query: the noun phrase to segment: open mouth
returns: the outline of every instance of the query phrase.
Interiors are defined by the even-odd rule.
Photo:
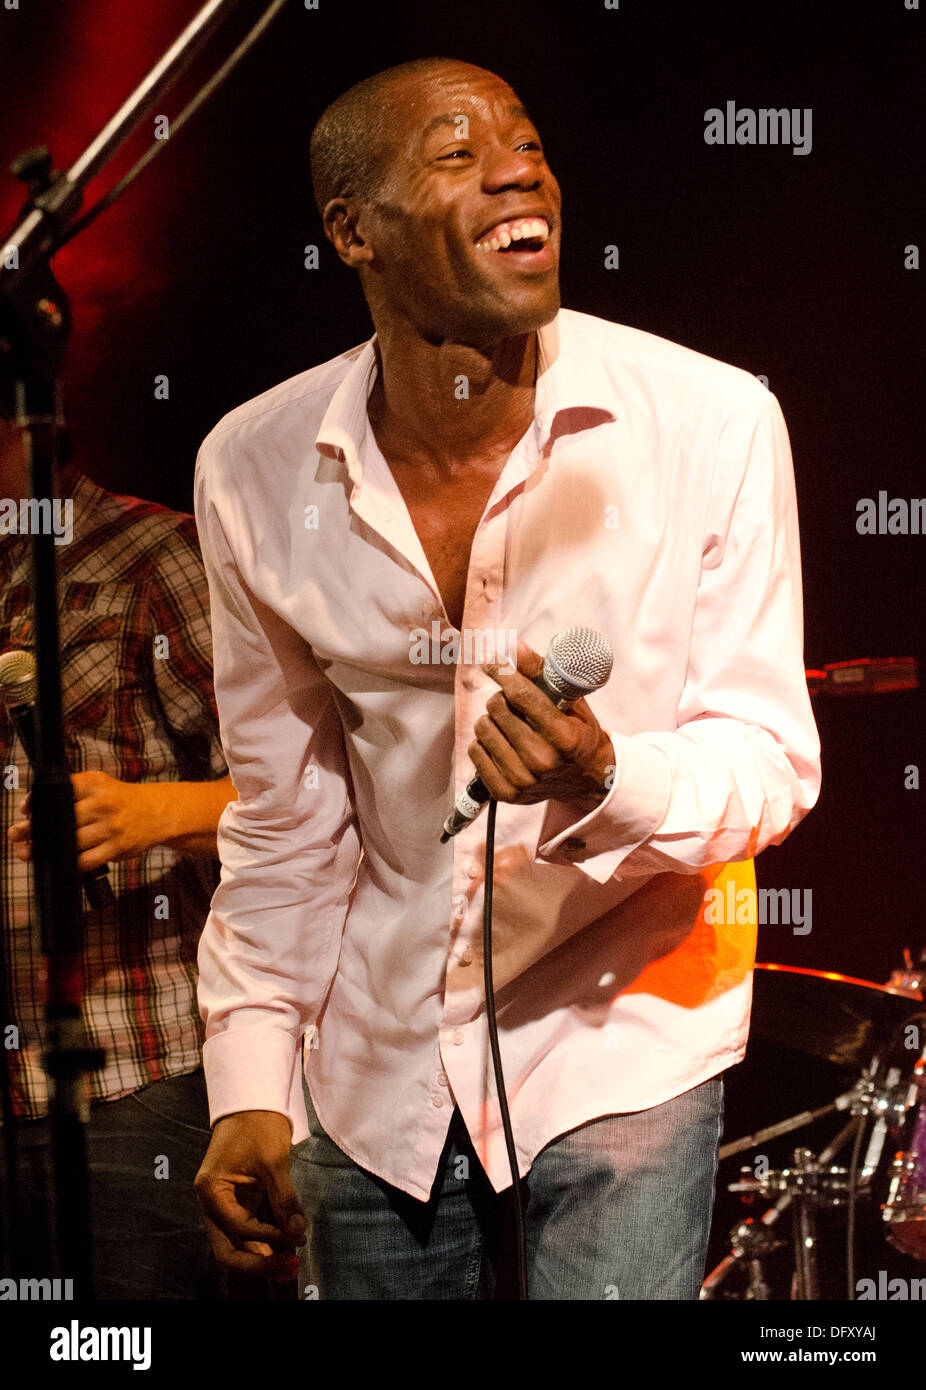
[[[485,232],[476,243],[476,248],[485,252],[516,256],[519,260],[539,257],[545,261],[552,258],[551,252],[545,253],[550,235],[550,227],[544,218],[529,217],[500,223]]]

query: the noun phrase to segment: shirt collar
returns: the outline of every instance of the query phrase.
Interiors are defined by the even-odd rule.
[[[72,500],[73,507],[71,526],[74,535],[80,535],[83,519],[92,516],[105,492],[71,462],[57,469],[52,491],[53,498]],[[16,532],[4,538],[6,548],[11,555],[17,546],[27,547],[30,539],[28,533]]]
[[[598,357],[577,350],[573,342],[571,327],[560,311],[552,321],[538,330],[538,370],[536,383],[534,428],[538,447],[541,451],[551,438],[616,419],[614,389]],[[362,472],[361,451],[368,425],[367,401],[376,379],[376,334],[358,349],[355,360],[330,401],[315,439],[315,447],[326,457],[344,460],[353,483],[358,483]]]
[[[598,356],[578,347],[574,335],[574,325],[560,312],[553,320],[538,331],[538,368],[535,399],[535,424],[539,445],[542,449],[551,437],[584,429],[616,418],[616,392]]]
[[[59,485],[55,490],[57,495],[71,498],[74,504],[73,527],[75,536],[81,532],[83,519],[98,508],[100,501],[105,495],[104,491],[86,475],[72,463],[62,466],[58,473]]]

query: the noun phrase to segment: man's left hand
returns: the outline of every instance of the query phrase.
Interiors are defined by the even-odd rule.
[[[517,650],[517,671],[509,665],[485,664],[482,668],[501,688],[489,698],[485,713],[474,724],[475,739],[468,751],[478,776],[495,800],[528,805],[550,799],[576,804],[588,811],[603,800],[614,779],[615,752],[611,741],[582,697],[567,711],[561,711],[532,681],[543,672],[543,658],[520,639]]]
[[[152,845],[162,842],[165,834],[167,800],[170,792],[170,783],[128,783],[113,778],[99,770],[71,774],[75,803],[79,871],[85,872],[93,870],[110,861],[137,857]],[[28,798],[20,810],[28,816],[9,827],[8,837],[18,858],[26,862],[32,857],[31,820],[28,815]]]

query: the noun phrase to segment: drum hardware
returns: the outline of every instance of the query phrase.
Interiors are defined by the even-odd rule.
[[[769,1225],[748,1219],[733,1230],[731,1238],[734,1255],[737,1259],[746,1260],[749,1274],[749,1279],[744,1296],[745,1300],[754,1301],[759,1300],[768,1301],[771,1295],[764,1273],[764,1260],[774,1250],[785,1247],[786,1242],[775,1235]]]
[[[819,1299],[819,1279],[816,1212],[822,1207],[847,1206],[852,1199],[852,1170],[840,1167],[829,1167],[817,1160],[810,1149],[798,1148],[794,1151],[792,1167],[773,1171],[756,1178],[748,1167],[743,1169],[740,1181],[729,1185],[729,1192],[758,1193],[765,1197],[780,1194],[788,1197],[792,1210],[792,1241],[794,1256],[794,1275],[791,1299],[802,1301]],[[849,1131],[856,1133],[865,1120],[859,1117],[850,1122]],[[859,1187],[856,1194],[864,1195],[866,1190]]]
[[[887,1198],[882,1209],[882,1217],[886,1227],[885,1233],[892,1246],[917,1259],[926,1260],[926,1048],[920,1055],[905,1095],[906,1104],[902,1118],[894,1127],[901,1144],[892,1161]]]
[[[841,1167],[821,1167],[811,1150],[799,1148],[794,1151],[793,1166],[779,1170],[772,1170],[757,1179],[749,1167],[741,1169],[740,1181],[727,1185],[730,1192],[757,1193],[765,1197],[786,1193],[812,1207],[845,1205],[848,1201],[849,1183],[849,1169]]]
[[[757,1221],[753,1219],[737,1223],[730,1235],[731,1251],[704,1280],[700,1295],[701,1300],[712,1299],[734,1270],[745,1260],[749,1268],[749,1285],[744,1299],[769,1298],[764,1264],[769,1254],[787,1244],[783,1238],[769,1237],[771,1229],[795,1201],[795,1187],[780,1174],[768,1173],[765,1179],[757,1179],[749,1167],[740,1171],[751,1175],[750,1189],[771,1178],[770,1189],[778,1181],[779,1199]],[[817,1176],[833,1172],[828,1167],[832,1160],[853,1136],[865,1119],[853,1116],[816,1160]],[[801,1160],[798,1165],[801,1180],[808,1184],[807,1161]],[[801,1223],[792,1223],[792,1246],[799,1240],[797,1229]],[[746,1190],[746,1179],[742,1185],[736,1183],[731,1190]],[[816,1259],[815,1243],[807,1256]],[[796,1284],[792,1280],[792,1297],[796,1296]],[[830,1193],[832,1197],[834,1182],[830,1177]],[[802,1256],[798,1266],[808,1263]],[[833,1110],[835,1103],[823,1109]],[[729,1148],[739,1149],[739,1142]],[[835,1170],[843,1174],[848,1170]]]
[[[799,1112],[794,1116],[720,1147],[718,1156],[721,1161],[745,1151],[755,1149],[834,1112],[848,1110],[853,1116],[869,1116],[894,1118],[899,1122],[906,1112],[906,1089],[899,1086],[900,1076],[896,1069],[889,1072],[882,1085],[877,1085],[876,1080],[879,1063],[876,1057],[870,1065],[868,1074],[863,1074],[851,1089],[842,1093],[831,1102],[813,1110]],[[863,1174],[869,1170],[867,1154]],[[874,1168],[877,1163],[876,1158],[870,1166]],[[744,1168],[744,1174],[752,1171]]]
[[[745,1151],[758,1148],[792,1131],[810,1124],[821,1118],[838,1110],[847,1109],[855,1103],[857,1087],[847,1091],[830,1103],[811,1111],[800,1112],[794,1116],[763,1129],[754,1134],[745,1136],[720,1148],[718,1156],[720,1161]],[[752,1171],[744,1168],[743,1172]]]
[[[794,1215],[792,1232],[794,1253],[794,1281],[792,1285],[792,1300],[819,1300],[819,1277],[817,1251],[816,1207],[819,1197],[818,1179],[821,1175],[810,1149],[795,1149],[793,1178],[797,1181],[798,1190],[793,1199]],[[805,1188],[804,1179],[812,1179]]]
[[[926,980],[926,950],[921,951],[918,963],[914,965],[911,953],[907,947],[903,949],[904,962],[904,968],[893,971],[889,979],[887,987],[898,992],[905,992],[915,999],[922,996],[924,984]]]
[[[852,1245],[856,1197],[873,1193],[887,1135],[899,1134],[901,1146],[894,1158],[883,1217],[890,1243],[916,1258],[926,1259],[926,1048],[906,1085],[907,1067],[879,1062],[879,1055],[899,1061],[892,1048],[900,1029],[926,1013],[911,1012],[911,1001],[921,1002],[926,994],[926,950],[921,951],[917,965],[905,947],[903,969],[894,970],[885,986],[832,973],[771,964],[756,965],[752,1031],[762,1038],[861,1072],[856,1085],[828,1105],[803,1113],[720,1148],[721,1160],[761,1145],[846,1108],[853,1116],[816,1161],[808,1149],[796,1149],[793,1166],[758,1180],[747,1167],[730,1190],[746,1194],[779,1192],[776,1203],[759,1218],[738,1222],[729,1235],[731,1251],[703,1281],[700,1298],[713,1299],[733,1269],[745,1263],[750,1273],[745,1299],[769,1299],[763,1262],[785,1243],[770,1232],[784,1211],[795,1204],[792,1233],[795,1260],[792,1299],[819,1298],[815,1224],[816,1207],[847,1205],[849,1237],[847,1259],[851,1299],[854,1286]],[[919,688],[919,668],[914,658],[837,662],[805,673],[810,697],[881,693]],[[850,1138],[855,1140],[849,1169],[828,1167]],[[867,1120],[874,1120],[863,1162],[857,1163]]]
[[[809,1149],[796,1149],[791,1167],[756,1175],[748,1166],[728,1189],[750,1200],[755,1194],[778,1199],[760,1220],[739,1221],[730,1234],[730,1252],[705,1279],[700,1298],[714,1298],[735,1267],[749,1270],[745,1299],[769,1298],[765,1267],[769,1254],[787,1244],[770,1233],[783,1212],[792,1207],[791,1243],[795,1262],[790,1296],[797,1301],[820,1299],[816,1215],[821,1208],[847,1207],[849,1246],[847,1256],[850,1296],[854,1287],[854,1221],[856,1200],[873,1197],[887,1136],[899,1135],[901,1148],[893,1160],[886,1200],[881,1203],[887,1237],[899,1250],[926,1260],[926,1047],[920,1054],[912,1075],[897,1041],[915,1019],[926,1019],[926,1013],[915,1010],[926,978],[926,951],[915,967],[908,949],[904,951],[905,969],[894,971],[887,986],[830,973],[772,965],[756,965],[754,1031],[776,1042],[787,1037],[787,1046],[841,1065],[861,1065],[861,1073],[854,1085],[827,1105],[808,1110],[721,1147],[721,1160],[760,1146],[837,1111],[849,1111],[852,1118],[817,1159]],[[831,1167],[832,1159],[851,1138],[854,1142],[850,1168]],[[871,1127],[863,1161],[858,1161],[869,1120]]]

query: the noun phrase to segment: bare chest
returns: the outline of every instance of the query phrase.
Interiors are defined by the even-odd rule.
[[[474,535],[496,481],[504,467],[507,455],[453,480],[437,483],[422,476],[420,472],[390,461],[390,468],[405,502],[440,593],[448,619],[457,629],[462,626],[468,568]]]

